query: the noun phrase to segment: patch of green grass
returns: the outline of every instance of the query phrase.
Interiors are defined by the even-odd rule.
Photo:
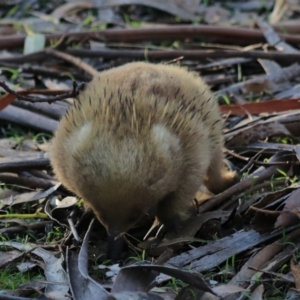
[[[5,289],[14,290],[19,286],[29,281],[28,274],[24,274],[19,272],[13,272],[8,268],[5,269],[0,271],[0,289]]]
[[[103,30],[107,29],[108,26],[107,23],[103,23],[105,24],[99,24],[93,25],[89,28],[92,30]]]
[[[23,273],[11,270],[8,266],[6,269],[0,270],[0,289],[2,290],[6,289],[7,290],[16,290],[20,285],[32,280],[32,279],[29,273]]]
[[[229,95],[224,94],[222,95],[221,96],[226,104],[229,105],[231,104],[231,102],[228,96]]]
[[[90,13],[89,13],[86,18],[82,21],[82,25],[84,26],[88,26],[92,24],[94,20],[94,16]]]
[[[251,292],[242,292],[241,295],[243,295],[245,298],[246,299],[252,300],[253,299],[250,293]]]
[[[61,226],[56,226],[52,229],[53,230],[49,232],[46,237],[46,244],[56,244],[58,240],[61,240],[65,235],[64,228]]]
[[[106,272],[109,270],[104,266],[112,264],[110,259],[106,259],[106,256],[103,254],[101,254],[96,257],[94,256],[90,256],[89,258],[91,262],[91,265],[89,262],[89,273],[93,278],[93,276],[99,279],[106,279]]]
[[[23,245],[30,243],[30,238],[27,234],[21,235],[17,234],[12,238],[8,237],[4,238],[6,240],[2,240],[10,243],[17,242],[15,243],[25,244]]]
[[[270,141],[271,142],[286,144],[290,144],[293,145],[298,143],[300,141],[297,139],[293,139],[292,137],[286,136],[275,136],[271,138]]]
[[[33,137],[33,135],[31,131],[27,129],[27,130],[17,125],[13,124],[7,124],[3,130],[2,131],[2,138],[8,138],[14,140],[18,143],[20,143],[23,141],[24,137]]]
[[[33,136],[33,140],[38,143],[44,143],[45,141],[49,141],[53,136],[52,134],[41,132],[43,133],[39,133]]]
[[[15,141],[19,144],[23,144],[22,143],[26,138],[26,140],[31,139],[35,142],[39,144],[49,141],[53,136],[52,134],[43,132],[34,132],[27,128],[24,129],[24,128],[15,124],[10,123],[2,127],[2,131],[0,137],[1,138],[7,138]]]
[[[14,290],[18,288],[19,286],[27,282],[43,277],[39,274],[36,274],[36,272],[20,272],[16,270],[15,271],[13,270],[9,267],[8,267],[4,269],[0,269],[0,290],[6,289],[10,290]]]
[[[141,22],[131,20],[130,16],[127,14],[123,14],[123,15],[125,22],[126,23],[130,25],[130,26],[134,28],[138,28],[141,27]]]
[[[205,21],[204,16],[199,16],[195,17],[192,21],[193,25],[198,25],[204,22]]]
[[[278,281],[276,279],[274,280],[272,285],[266,292],[263,299],[266,300],[279,300],[286,299],[287,294],[289,290],[290,286],[289,284],[286,284],[279,287],[277,285]]]
[[[12,17],[20,8],[18,5],[16,5],[12,7],[7,13],[4,18],[4,19]]]
[[[248,101],[249,102],[254,102],[255,101],[255,97],[253,93],[254,92],[249,92],[246,98]]]
[[[278,179],[284,179],[289,180],[290,178],[288,174],[282,170],[278,168],[277,167],[277,172],[283,176],[276,179],[280,180]]]
[[[51,48],[56,46],[59,42],[59,40],[57,39],[52,39],[49,41],[49,45]]]
[[[8,79],[10,80],[14,80],[19,79],[20,82],[20,78],[22,75],[19,69],[10,68],[6,67],[1,67],[0,69],[2,74],[3,71],[5,71],[11,74],[10,78]]]
[[[134,248],[130,248],[136,253],[136,256],[132,256],[127,259],[135,261],[137,262],[141,262],[146,260],[146,251],[144,250],[140,253],[138,253]]]
[[[171,279],[166,286],[167,287],[174,291],[177,295],[179,293],[181,289],[187,286],[187,284],[180,280],[172,277]]]

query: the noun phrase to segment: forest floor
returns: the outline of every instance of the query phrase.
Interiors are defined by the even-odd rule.
[[[0,185],[0,299],[137,299],[220,299],[285,300],[300,299],[300,181],[300,6],[297,0],[258,1],[142,0],[71,1],[11,0],[0,4]],[[202,77],[214,94],[223,117],[224,151],[229,167],[238,173],[241,180],[217,196],[202,188],[195,197],[198,214],[186,222],[176,235],[167,235],[159,245],[153,243],[155,232],[146,240],[142,240],[154,220],[146,220],[122,236],[126,243],[120,262],[113,262],[106,257],[107,237],[105,229],[83,205],[83,200],[68,192],[55,177],[50,164],[50,142],[61,118],[76,99],[76,83],[87,82],[100,72],[133,61],[140,61],[178,65]]]

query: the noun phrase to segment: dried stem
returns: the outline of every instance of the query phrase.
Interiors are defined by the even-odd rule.
[[[25,101],[33,103],[38,103],[47,102],[50,104],[54,102],[68,98],[76,98],[81,90],[83,90],[85,85],[84,83],[80,83],[79,86],[74,80],[73,83],[73,88],[71,92],[58,95],[44,98],[42,100],[40,97],[36,97],[23,95],[9,88],[4,81],[0,81],[0,86],[8,93],[13,95],[19,100]]]

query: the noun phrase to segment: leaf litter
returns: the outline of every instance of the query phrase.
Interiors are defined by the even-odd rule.
[[[299,11],[294,1],[265,1],[263,9],[260,1],[251,0],[243,4],[237,1],[163,1],[100,1],[96,4],[89,3],[57,1],[57,5],[36,0],[27,8],[19,1],[1,5],[0,39],[1,43],[0,62],[1,73],[0,80],[25,97],[33,97],[38,103],[29,103],[4,90],[0,100],[0,178],[2,191],[0,197],[0,299],[28,299],[34,297],[41,299],[166,299],[285,299],[299,298],[299,189],[299,130],[300,126],[299,103],[299,31],[295,30]],[[128,246],[123,252],[121,265],[105,259],[106,235],[104,228],[97,221],[91,222],[91,213],[84,210],[81,201],[68,192],[54,177],[49,162],[49,141],[58,124],[60,118],[72,104],[73,80],[88,82],[96,72],[133,60],[149,60],[155,63],[177,63],[201,75],[211,87],[219,102],[224,118],[225,151],[229,166],[240,173],[242,180],[219,195],[213,195],[202,187],[194,198],[199,214],[187,221],[178,235],[170,234],[158,245],[151,231],[147,240],[142,240],[151,226],[151,220],[146,220],[123,237]],[[27,284],[17,284],[9,291],[5,285],[10,276],[2,277],[8,269],[12,275],[20,273],[33,275]],[[50,100],[60,95],[69,95],[70,99]]]

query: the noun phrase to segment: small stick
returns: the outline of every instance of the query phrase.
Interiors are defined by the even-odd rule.
[[[250,158],[243,156],[240,155],[231,150],[227,149],[223,150],[230,155],[238,159],[248,162],[252,164],[264,166],[281,165],[291,165],[289,164],[295,165],[299,165],[300,163],[299,161],[288,161],[270,162],[265,162],[257,160],[255,160],[255,157]],[[246,169],[249,167],[248,164],[247,165],[244,169]],[[242,171],[239,172],[242,173]],[[262,152],[258,153],[259,154]]]
[[[9,88],[4,81],[0,81],[0,86],[8,93],[13,95],[19,100],[25,101],[33,103],[37,103],[47,102],[50,104],[57,101],[62,100],[66,98],[76,98],[81,90],[83,90],[85,86],[85,83],[81,83],[78,85],[74,80],[73,83],[73,88],[71,92],[45,98],[42,99],[38,97],[29,96],[23,95]]]

